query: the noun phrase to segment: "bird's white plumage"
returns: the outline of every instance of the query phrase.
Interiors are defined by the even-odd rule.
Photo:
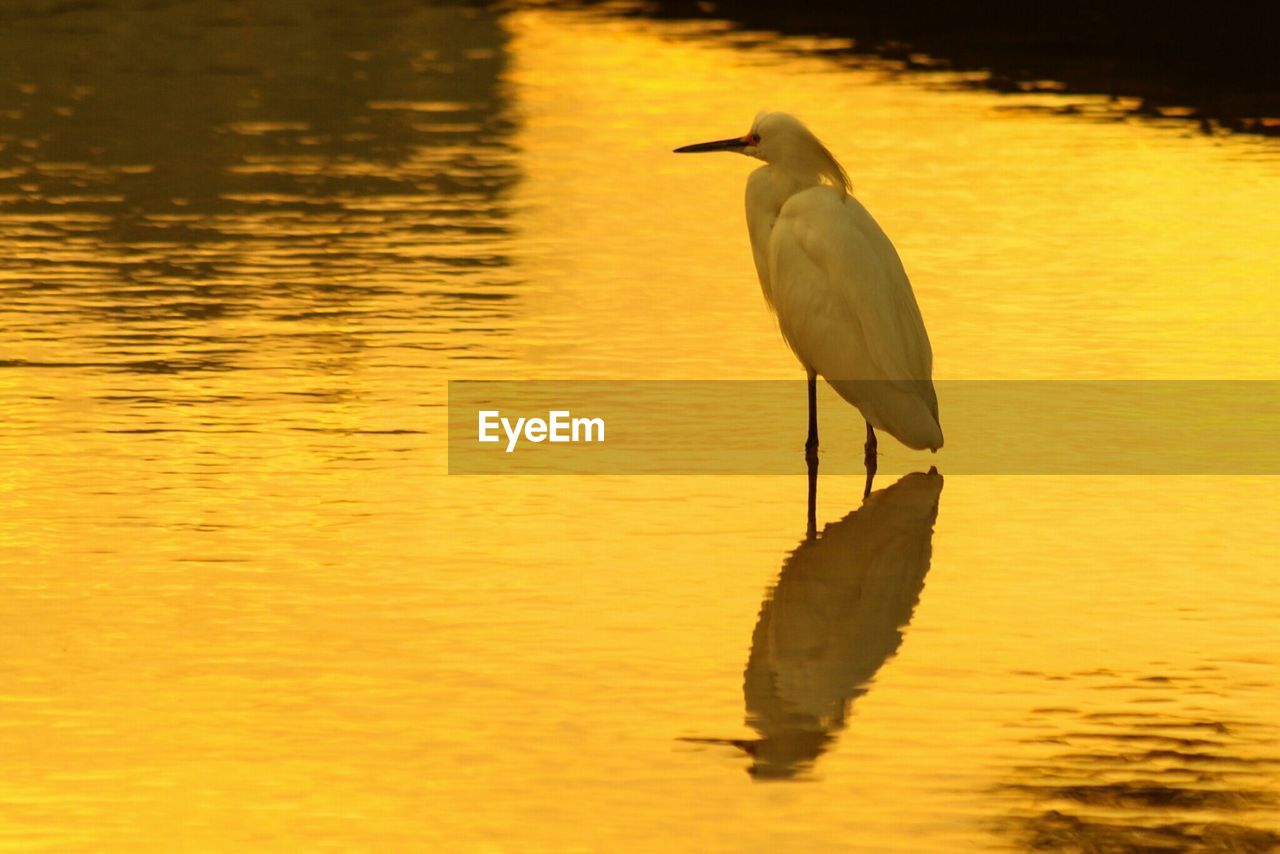
[[[919,310],[903,267],[891,243],[863,206],[855,199],[827,186],[816,186],[792,195],[781,208],[765,248],[770,295],[784,337],[805,367],[823,377],[875,427],[888,432],[910,447],[936,449],[943,444],[931,378],[932,353]]]
[[[786,341],[808,371],[823,377],[840,395],[858,408],[869,423],[915,449],[937,449],[944,444],[932,380],[932,349],[908,278],[893,244],[867,210],[841,186],[825,185],[809,164],[817,161],[817,155],[791,152],[821,145],[795,118],[781,114],[765,114],[758,118],[751,134],[759,139],[758,155],[767,161],[748,178],[746,202],[749,235],[761,285]]]

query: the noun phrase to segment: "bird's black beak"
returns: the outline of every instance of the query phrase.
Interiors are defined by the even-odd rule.
[[[745,136],[721,140],[688,145],[674,149],[674,153],[698,153],[720,151],[740,151],[750,144]]]

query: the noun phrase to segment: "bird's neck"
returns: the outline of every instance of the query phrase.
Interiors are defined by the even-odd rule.
[[[770,164],[768,167],[775,196],[780,204],[794,194],[821,184],[820,174],[815,171],[778,164]]]

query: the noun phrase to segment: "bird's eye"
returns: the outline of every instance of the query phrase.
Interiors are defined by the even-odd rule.
[[[751,145],[758,145],[760,141],[760,135],[757,133],[752,133],[748,135],[748,140]]]

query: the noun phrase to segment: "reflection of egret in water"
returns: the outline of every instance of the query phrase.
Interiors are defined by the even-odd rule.
[[[744,683],[747,722],[760,736],[748,740],[688,739],[697,742],[733,744],[754,757],[749,773],[762,778],[788,778],[805,770],[827,747],[844,726],[850,701],[867,692],[871,678],[897,651],[921,591],[930,563],[932,533],[944,478],[933,471],[907,475],[894,484],[869,496],[860,507],[815,535],[811,533],[785,561],[778,582],[764,602],[754,633]]]
[[[898,649],[929,570],[932,534],[943,480],[936,472],[909,474],[890,487],[870,495],[861,507],[804,541],[785,562],[778,582],[763,606],[753,636],[744,685],[748,724],[761,735],[750,748],[755,761],[751,773],[771,777],[790,777],[816,758],[844,725],[849,702],[867,691],[869,680]]]

